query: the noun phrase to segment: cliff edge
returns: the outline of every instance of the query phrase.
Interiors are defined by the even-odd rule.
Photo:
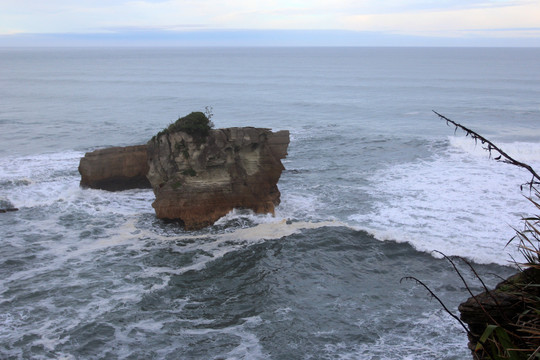
[[[473,296],[459,306],[461,320],[469,326],[469,345],[474,359],[480,360],[496,358],[525,359],[529,357],[523,349],[529,349],[529,354],[540,348],[540,338],[538,334],[538,300],[540,296],[540,290],[537,285],[540,281],[540,268],[528,268],[514,275],[498,284],[495,288]],[[484,346],[479,346],[480,340],[488,325],[497,327],[501,331],[495,332],[484,340]],[[493,341],[493,336],[496,336],[496,341]]]

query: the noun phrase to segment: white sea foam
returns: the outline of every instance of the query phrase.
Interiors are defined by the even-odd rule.
[[[291,218],[294,219],[304,219],[315,220],[319,218],[317,211],[317,207],[321,200],[314,194],[306,193],[291,193],[282,193],[281,200],[281,204],[276,209],[276,216],[285,219]]]
[[[303,221],[299,222],[287,222],[285,219],[278,222],[272,222],[260,224],[254,227],[239,229],[231,233],[224,234],[219,237],[223,241],[230,241],[234,240],[241,241],[255,241],[277,239],[283,238],[307,229],[314,229],[324,227],[330,227],[345,226],[345,224],[335,221],[313,222],[307,222]]]
[[[95,247],[130,242],[132,248],[143,245],[133,243],[133,238],[158,240],[172,245],[175,252],[182,253],[198,250],[209,255],[199,255],[194,258],[194,262],[190,265],[178,268],[173,268],[161,266],[157,268],[145,267],[145,274],[150,277],[160,273],[160,277],[181,274],[191,270],[199,271],[205,268],[207,264],[221,258],[228,253],[268,240],[280,239],[300,232],[304,230],[326,227],[334,227],[347,226],[343,223],[335,221],[313,222],[296,221],[292,222],[284,219],[278,219],[265,215],[261,216],[243,212],[241,216],[247,216],[260,222],[258,224],[234,229],[232,232],[227,229],[219,233],[208,233],[177,235],[160,235],[149,229],[135,229],[132,221],[127,222],[121,226],[109,232],[107,237],[95,243]],[[217,223],[239,216],[238,210],[233,210]],[[180,246],[175,244],[180,241],[186,241]],[[155,289],[166,285],[157,285]]]
[[[499,148],[510,156],[519,161],[529,163],[540,163],[540,143],[520,142],[513,142],[509,143],[498,143],[496,144]],[[449,142],[452,147],[477,157],[486,158],[489,154],[485,149],[489,145],[483,144],[479,141],[475,141],[468,137],[458,136],[454,136],[449,138]],[[497,157],[499,154],[494,149],[492,152],[492,157]]]
[[[354,215],[349,218],[375,235],[378,239],[408,242],[421,251],[439,250],[448,255],[463,256],[480,263],[493,263],[507,264],[511,260],[507,253],[514,257],[519,258],[516,246],[504,247],[515,234],[512,227],[520,227],[520,217],[536,212],[534,208],[524,197],[528,192],[520,192],[520,185],[530,179],[529,173],[519,168],[489,159],[485,151],[468,139],[450,138],[450,147],[442,153],[435,155],[432,159],[400,164],[382,169],[369,178],[372,187],[368,189],[377,199],[374,210],[368,213]],[[514,143],[500,145],[516,153],[527,154],[527,158],[532,166],[540,164],[540,144]]]
[[[268,358],[258,338],[250,329],[256,327],[261,324],[263,320],[258,315],[253,317],[245,318],[242,324],[220,329],[205,328],[201,329],[187,329],[182,331],[182,334],[191,335],[205,335],[215,333],[231,335],[240,340],[240,343],[233,349],[218,356],[230,360],[266,359]]]
[[[79,187],[80,176],[77,169],[82,152],[55,153],[21,157],[0,158],[0,183],[5,184],[0,190],[0,197],[9,200],[15,207],[20,208],[46,207],[54,205],[58,206],[60,210],[79,209],[90,214],[111,213],[126,215],[140,214],[146,212],[153,212],[151,206],[154,196],[150,189],[137,189],[119,192],[113,192],[91,189],[83,189]]]
[[[387,329],[379,329],[378,339],[373,343],[366,342],[359,344],[333,343],[325,345],[325,358],[349,360],[350,359],[369,359],[392,360],[396,359],[425,360],[437,358],[465,358],[470,355],[467,345],[467,338],[465,333],[458,323],[445,312],[441,310],[426,312],[415,318],[405,318],[396,321],[395,327],[399,327],[403,331],[387,331]],[[359,323],[358,326],[363,328],[370,324]],[[444,349],[438,346],[442,342],[446,343]]]
[[[255,214],[254,212],[247,210],[233,209],[228,213],[224,216],[216,221],[213,225],[220,226],[225,226],[229,223],[238,221],[246,226],[249,224],[256,224],[269,223],[276,222],[276,217],[269,214]]]
[[[82,154],[75,152],[69,152],[65,153],[61,153],[37,155],[33,156],[0,158],[0,182],[5,185],[0,188],[0,195],[9,199],[17,208],[39,206],[47,206],[58,200],[59,194],[64,194],[72,190],[74,181],[73,170],[76,172],[77,165],[77,160]]]

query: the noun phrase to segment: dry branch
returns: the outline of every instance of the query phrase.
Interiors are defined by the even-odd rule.
[[[532,175],[532,179],[527,184],[532,189],[533,185],[537,185],[540,184],[540,177],[533,168],[529,165],[522,162],[518,161],[513,158],[492,142],[476,132],[446,117],[433,110],[433,112],[437,115],[442,119],[446,121],[447,125],[450,123],[455,126],[455,130],[459,129],[463,130],[466,134],[466,136],[469,136],[477,142],[478,140],[484,145],[488,144],[484,149],[488,151],[491,158],[491,152],[496,150],[499,154],[499,156],[494,158],[495,160],[514,165],[525,169],[529,171]]]

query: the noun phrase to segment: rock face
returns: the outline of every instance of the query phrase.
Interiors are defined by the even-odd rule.
[[[203,138],[190,135],[182,131],[161,133],[148,142],[148,162],[149,168],[147,177],[157,198],[152,205],[155,209],[158,218],[182,220],[186,229],[198,229],[212,224],[234,208],[246,208],[258,213],[274,213],[274,208],[280,201],[280,193],[277,187],[277,183],[284,168],[280,160],[286,156],[289,142],[289,131],[281,131],[274,133],[268,129],[248,127],[210,130],[209,135]]]
[[[495,289],[488,292],[484,292],[468,299],[467,301],[459,305],[460,316],[461,320],[467,324],[472,335],[469,338],[469,347],[473,352],[474,359],[487,359],[491,357],[481,351],[474,352],[477,344],[477,340],[482,334],[488,324],[498,324],[502,327],[516,333],[520,333],[517,329],[517,324],[527,319],[524,313],[534,302],[530,300],[540,296],[540,289],[532,285],[525,293],[523,290],[523,284],[538,284],[540,280],[540,269],[530,268],[513,276],[498,284]],[[540,344],[535,344],[535,348]]]
[[[147,154],[147,145],[136,145],[138,146],[118,147],[114,147],[96,150],[88,153],[80,160],[79,169],[81,176],[80,186],[112,191],[116,191],[137,188],[150,188],[150,184],[146,177],[148,171]]]

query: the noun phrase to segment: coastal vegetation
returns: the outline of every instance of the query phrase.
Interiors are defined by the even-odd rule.
[[[207,115],[202,112],[193,112],[180,118],[175,122],[168,127],[169,132],[174,132],[181,131],[189,134],[195,137],[206,138],[209,134],[209,132],[213,126],[212,122],[210,120]]]
[[[164,129],[157,134],[157,138],[161,135],[176,132],[184,132],[192,136],[199,141],[203,141],[206,139],[214,125],[211,119],[213,115],[212,108],[208,106],[205,107],[205,112],[192,112],[170,124]]]
[[[448,313],[460,323],[468,335],[474,359],[482,360],[486,359],[499,360],[507,359],[514,360],[529,360],[540,359],[540,214],[522,218],[523,230],[516,229],[516,235],[508,241],[507,246],[511,244],[517,246],[524,260],[513,260],[519,273],[503,281],[493,290],[488,289],[472,265],[464,258],[451,258],[441,253],[451,264],[471,296],[466,302],[460,305],[461,318],[448,309],[440,298],[422,281],[413,277],[406,277],[401,280],[412,280],[427,289],[431,296],[435,298]],[[442,119],[448,124],[462,131],[473,140],[480,143],[493,159],[526,169],[532,176],[531,180],[521,186],[522,191],[524,186],[528,187],[529,195],[525,197],[540,211],[540,176],[531,166],[513,158],[492,142],[474,131],[434,111]],[[483,286],[485,293],[474,295],[456,265],[456,259],[465,262]]]

